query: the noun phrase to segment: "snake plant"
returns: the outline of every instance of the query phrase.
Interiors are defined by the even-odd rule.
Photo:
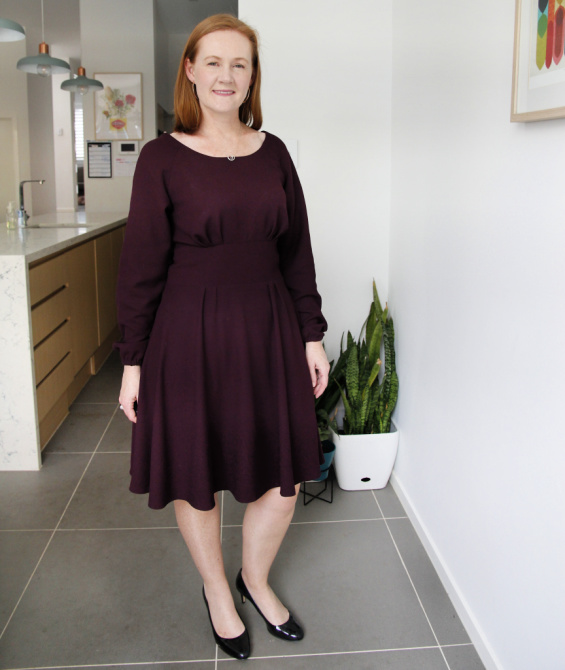
[[[382,308],[374,280],[373,282],[373,299],[368,316],[362,327],[359,341],[355,341],[350,332],[347,333],[347,346],[343,350],[343,335],[340,347],[340,355],[331,375],[331,379],[339,391],[344,404],[345,414],[341,434],[390,433],[392,413],[396,404],[399,384],[395,364],[394,337],[394,326],[387,307]],[[382,343],[384,351],[384,372],[379,380],[379,373],[383,364],[380,357]]]

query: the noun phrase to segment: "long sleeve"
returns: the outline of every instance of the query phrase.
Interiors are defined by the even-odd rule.
[[[170,219],[172,208],[165,182],[165,171],[156,140],[147,144],[141,151],[135,172],[130,206],[119,270],[117,292],[118,320],[122,338],[114,347],[119,350],[123,365],[141,365],[166,280],[172,254],[172,240]]]
[[[314,261],[312,251],[305,200],[297,173],[289,154],[285,148],[283,168],[286,176],[285,188],[289,223],[289,230],[278,240],[281,273],[294,303],[303,341],[321,341],[328,326],[321,310],[322,300],[317,290]]]

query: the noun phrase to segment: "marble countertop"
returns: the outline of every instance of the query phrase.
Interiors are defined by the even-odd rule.
[[[38,215],[30,218],[27,227],[14,229],[0,228],[0,256],[24,256],[28,264],[50,255],[71,247],[107,232],[125,223],[127,219],[127,212],[103,212],[99,213],[71,212]]]

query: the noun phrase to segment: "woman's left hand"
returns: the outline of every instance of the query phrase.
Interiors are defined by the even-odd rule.
[[[313,390],[314,394],[316,398],[320,397],[328,385],[328,379],[330,367],[322,342],[306,342],[305,347],[306,358],[311,377]]]

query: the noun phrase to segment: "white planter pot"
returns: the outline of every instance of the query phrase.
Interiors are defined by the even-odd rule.
[[[399,434],[396,426],[392,424],[390,433],[378,434],[350,435],[341,435],[333,433],[336,450],[334,461],[334,466],[339,487],[345,490],[363,490],[384,488],[387,484],[393,468],[398,448]]]

